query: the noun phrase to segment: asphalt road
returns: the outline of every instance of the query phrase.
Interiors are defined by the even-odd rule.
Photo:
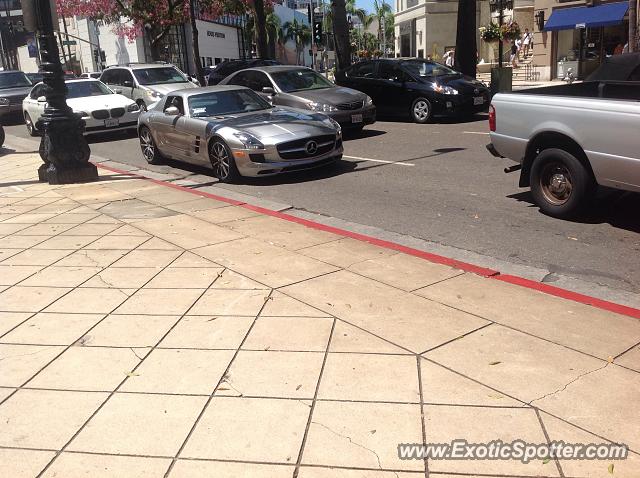
[[[529,191],[518,188],[518,173],[504,174],[503,168],[514,163],[491,157],[484,148],[488,141],[486,117],[481,115],[467,121],[445,120],[426,125],[381,121],[365,129],[362,134],[345,142],[345,158],[341,163],[325,169],[251,181],[238,185],[222,185],[227,189],[292,205],[296,208],[379,228],[519,265],[535,267],[549,273],[543,279],[552,283],[560,277],[569,277],[633,294],[640,292],[640,195],[614,192],[602,192],[593,211],[580,221],[562,221],[545,216],[533,205]],[[148,167],[142,158],[135,137],[119,134],[90,140],[94,154],[139,167]],[[171,162],[167,166],[149,167],[159,171],[178,169],[188,172],[209,174],[207,169]],[[19,125],[6,127],[7,134],[27,138],[25,126]]]

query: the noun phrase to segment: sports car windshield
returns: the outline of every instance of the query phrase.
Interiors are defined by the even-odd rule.
[[[444,65],[434,62],[419,60],[402,61],[402,66],[412,74],[417,77],[435,77],[458,74],[455,70],[451,69]]]
[[[27,87],[32,85],[31,81],[28,78],[23,72],[11,72],[9,73],[4,73],[0,74],[0,89],[4,89],[22,87]]]
[[[105,85],[99,81],[74,81],[66,84],[68,91],[68,98],[77,98],[94,96],[109,95],[114,93]]]
[[[272,108],[271,104],[264,100],[251,90],[234,90],[232,91],[226,91],[212,92],[189,96],[188,104],[191,117],[207,117],[258,111]]]
[[[159,68],[154,68],[134,69],[133,72],[138,82],[142,85],[153,85],[179,83],[187,83],[188,80],[175,68],[171,67],[163,67]]]
[[[312,70],[304,69],[297,70],[289,70],[276,72],[272,73],[272,77],[278,86],[282,91],[287,93],[297,91],[320,89],[329,88],[333,87],[334,85],[326,79]]]

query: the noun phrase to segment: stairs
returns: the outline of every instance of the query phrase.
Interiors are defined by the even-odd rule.
[[[521,86],[529,84],[533,82],[539,81],[539,74],[536,67],[532,62],[533,57],[531,54],[525,59],[521,59],[517,62],[518,68],[513,70],[513,86]],[[477,79],[490,85],[491,79],[491,73],[489,72],[477,74]],[[511,67],[511,65],[507,59],[504,64],[504,66]]]

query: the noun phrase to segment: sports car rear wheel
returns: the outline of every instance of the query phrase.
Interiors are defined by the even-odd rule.
[[[154,140],[150,131],[148,128],[143,126],[139,132],[139,138],[141,150],[144,158],[150,164],[157,164],[162,162],[163,158],[161,154],[158,150],[155,144]]]
[[[30,116],[26,111],[24,115],[25,122],[29,135],[33,137],[38,136],[38,130],[36,129],[34,124]]]
[[[235,161],[231,152],[227,145],[223,141],[215,138],[211,143],[209,149],[209,156],[213,169],[214,175],[222,182],[232,183],[238,180],[240,176],[236,166]]]

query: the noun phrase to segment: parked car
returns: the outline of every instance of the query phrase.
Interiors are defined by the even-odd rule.
[[[85,72],[80,74],[79,78],[85,78],[100,79],[102,72]]]
[[[224,79],[220,84],[226,84],[244,86],[253,90],[275,105],[292,107],[311,110],[323,113],[337,121],[343,129],[351,128],[356,129],[362,129],[365,125],[374,123],[376,118],[376,109],[371,98],[362,92],[348,88],[337,86],[318,73],[309,68],[296,66],[267,66],[241,70]]]
[[[22,105],[23,99],[27,96],[33,85],[24,72],[20,71],[0,71],[0,118],[19,113],[22,109]]]
[[[235,86],[214,86],[191,90],[180,90],[169,93],[167,97],[139,116],[139,136],[142,153],[147,162],[154,164],[166,157],[198,164],[211,164],[216,177],[222,182],[233,182],[244,176],[264,176],[322,166],[340,159],[343,151],[340,125],[325,115],[282,107],[274,107],[249,88]]]
[[[427,123],[433,115],[448,114],[472,114],[487,110],[490,100],[490,90],[481,82],[466,76],[444,65],[432,61],[414,58],[400,58],[396,59],[383,59],[360,62],[336,74],[336,84],[360,90],[372,98],[379,115],[398,116],[408,116],[418,123]]]
[[[504,171],[521,170],[519,187],[530,187],[535,202],[545,214],[557,217],[570,217],[581,211],[595,196],[597,185],[628,191],[640,192],[640,150],[636,136],[640,130],[640,82],[585,82],[573,84],[530,89],[507,94],[497,94],[493,99],[489,115],[491,142],[488,148],[493,155],[508,158],[520,163]]]
[[[115,66],[109,67],[103,71],[100,80],[116,92],[129,98],[138,104],[141,110],[146,110],[148,106],[163,98],[168,92],[183,88],[193,88],[197,87],[186,75],[174,66],[169,64],[136,64],[132,63],[126,66]]]
[[[81,114],[82,118],[86,123],[85,134],[99,133],[129,129],[135,129],[140,111],[139,107],[134,101],[119,94],[116,94],[100,81],[93,79],[78,79],[65,81],[68,90],[67,103],[75,112]],[[24,99],[22,108],[26,125],[30,136],[37,136],[40,132],[38,128],[38,122],[44,112],[47,103],[44,94],[44,84],[40,83],[33,87],[28,96]]]
[[[243,69],[264,66],[269,66],[280,65],[279,61],[264,59],[249,59],[245,60],[226,60],[217,65],[210,73],[208,79],[208,85],[215,85],[231,74]]]
[[[640,53],[628,53],[621,55],[615,55],[604,59],[601,65],[587,77],[586,81],[640,81]]]

